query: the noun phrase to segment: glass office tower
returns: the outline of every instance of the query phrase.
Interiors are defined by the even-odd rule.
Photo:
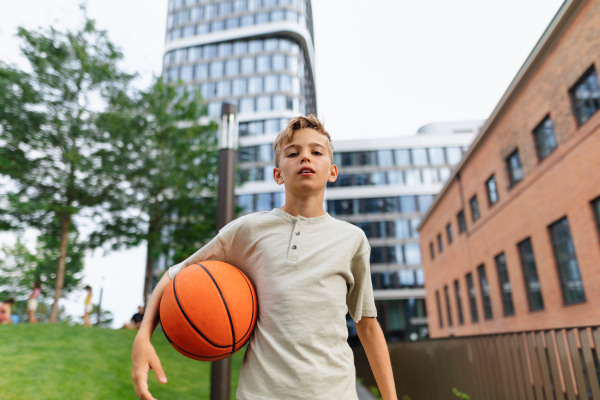
[[[240,172],[239,179],[243,182],[261,182],[272,175],[273,164],[271,147],[277,134],[285,125],[290,117],[317,112],[314,72],[314,41],[311,6],[311,0],[169,0],[163,75],[167,81],[182,80],[190,90],[199,89],[208,105],[209,117],[219,117],[223,101],[238,106],[240,146],[239,150]],[[248,197],[240,198],[250,210],[280,207],[281,196],[258,189],[248,205]]]

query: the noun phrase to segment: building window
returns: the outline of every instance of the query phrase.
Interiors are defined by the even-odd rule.
[[[447,311],[448,325],[449,327],[453,326],[452,316],[451,313],[449,290],[447,284],[445,287],[444,285],[445,298]]]
[[[474,221],[478,220],[480,218],[480,214],[477,197],[475,194],[469,201],[471,209],[472,219]]]
[[[600,86],[597,74],[594,68],[592,66],[580,79],[571,90],[570,92],[576,116],[580,125],[588,120],[600,107]]]
[[[452,244],[453,239],[453,235],[452,226],[449,222],[446,227],[446,231],[449,245],[451,242]]]
[[[583,285],[576,257],[573,240],[572,239],[567,218],[565,217],[549,226],[549,229],[553,247],[555,259],[559,272],[563,296],[564,304],[571,304],[585,301],[585,297]]]
[[[488,198],[489,205],[491,206],[496,203],[497,203],[498,199],[497,185],[496,182],[495,177],[493,174],[486,182],[486,186]]]
[[[459,281],[455,279],[454,284],[455,293],[456,301],[456,305],[457,307],[459,324],[462,325],[464,324],[464,320],[463,316],[461,298],[459,283]]]
[[[599,197],[592,201],[592,206],[598,229],[600,235],[600,197]]]
[[[466,221],[465,217],[464,210],[462,210],[457,214],[457,218],[459,229],[459,233],[462,233],[466,231],[467,229],[466,225]]]
[[[443,246],[441,233],[437,235],[438,251],[441,253],[443,250]]]
[[[469,300],[472,322],[474,323],[478,322],[478,314],[476,304],[476,292],[474,287],[472,273],[468,273],[466,276],[467,285]]]
[[[537,154],[540,161],[550,154],[557,146],[557,143],[552,119],[548,116],[534,129],[533,133]]]
[[[483,308],[484,312],[484,319],[492,319],[492,311],[490,298],[489,293],[489,287],[485,271],[485,267],[482,263],[477,269],[482,297]]]
[[[503,307],[504,316],[514,315],[515,313],[512,297],[511,285],[509,279],[505,258],[505,254],[501,253],[495,257],[495,262],[499,281],[500,285],[500,289]]]
[[[524,176],[522,166],[520,159],[518,150],[516,150],[506,159],[507,170],[509,178],[509,183],[511,187],[522,180]]]
[[[437,293],[436,294],[437,308],[439,320],[439,327],[442,328],[443,328],[443,319],[441,309],[441,303],[440,299],[439,290],[435,292]]]
[[[530,237],[518,244],[519,253],[524,277],[525,285],[529,308],[530,311],[540,310],[544,308],[543,300],[541,290],[541,286],[539,281],[531,242]]]
[[[434,250],[434,246],[433,242],[431,242],[429,247],[430,251],[431,260],[435,259],[434,258],[435,253]]]

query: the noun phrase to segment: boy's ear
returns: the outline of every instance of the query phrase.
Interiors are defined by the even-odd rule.
[[[276,167],[275,167],[273,171],[273,176],[275,181],[278,185],[282,185],[284,182],[283,177],[281,173],[281,169]]]
[[[337,180],[338,172],[337,166],[334,164],[332,164],[330,168],[328,180],[330,182],[334,182]]]

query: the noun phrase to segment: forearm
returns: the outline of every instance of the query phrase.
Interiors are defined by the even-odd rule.
[[[167,270],[155,288],[148,302],[141,325],[137,334],[137,336],[145,339],[150,340],[159,322],[159,313],[160,301],[167,286],[171,280]]]
[[[374,376],[382,396],[383,400],[397,400],[397,396],[388,348],[381,328],[375,318],[368,318],[364,317],[357,325],[357,331],[366,354]]]

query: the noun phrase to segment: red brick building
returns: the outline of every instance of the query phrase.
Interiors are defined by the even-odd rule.
[[[431,337],[457,336],[564,327],[600,325],[600,87],[597,80],[600,69],[600,0],[566,0],[462,160],[424,218],[420,228],[421,249],[426,279],[428,317]]]

